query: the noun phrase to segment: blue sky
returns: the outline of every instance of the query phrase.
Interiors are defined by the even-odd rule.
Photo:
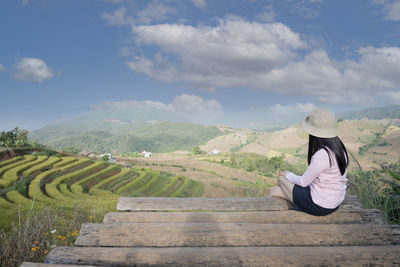
[[[131,0],[62,0],[3,0],[0,5],[0,130],[8,130],[16,126],[32,130],[98,108],[114,108],[142,106],[181,113],[193,118],[193,122],[210,123],[234,122],[263,123],[272,117],[287,118],[304,115],[316,107],[327,108],[337,111],[400,103],[400,0],[301,0],[297,1],[217,0]]]

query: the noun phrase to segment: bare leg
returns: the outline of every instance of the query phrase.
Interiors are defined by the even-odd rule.
[[[293,192],[294,184],[292,183],[284,177],[283,176],[279,176],[278,179],[280,186],[282,192],[284,196],[284,198],[292,202],[293,204],[293,195],[292,197]]]
[[[285,198],[285,195],[284,195],[280,186],[274,186],[270,188],[270,192],[268,196],[269,197],[278,197]]]

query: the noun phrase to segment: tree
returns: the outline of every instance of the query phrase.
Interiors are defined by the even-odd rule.
[[[283,169],[285,165],[285,162],[283,156],[278,156],[280,157],[275,156],[269,159],[269,163],[276,169]]]
[[[192,153],[195,155],[203,153],[202,152],[198,146],[194,147],[193,146]]]
[[[20,130],[16,132],[16,144],[17,142],[21,145],[19,146],[27,146],[29,145],[28,138],[28,131],[23,129],[24,130]]]
[[[10,131],[2,131],[0,134],[0,146],[7,147],[21,147],[30,146],[30,144],[28,138],[28,133],[30,133],[26,130],[18,128],[20,127],[16,127]]]

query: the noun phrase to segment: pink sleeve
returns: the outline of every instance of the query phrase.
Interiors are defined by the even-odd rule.
[[[287,173],[285,177],[291,182],[300,186],[305,187],[311,184],[315,178],[316,178],[326,169],[330,167],[329,155],[328,154],[324,149],[319,149],[313,156],[310,164],[305,172],[302,176],[298,176],[293,173],[289,172]]]

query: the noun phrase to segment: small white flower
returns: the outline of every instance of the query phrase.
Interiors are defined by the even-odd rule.
[[[56,232],[56,229],[55,229],[51,231],[52,234]]]

